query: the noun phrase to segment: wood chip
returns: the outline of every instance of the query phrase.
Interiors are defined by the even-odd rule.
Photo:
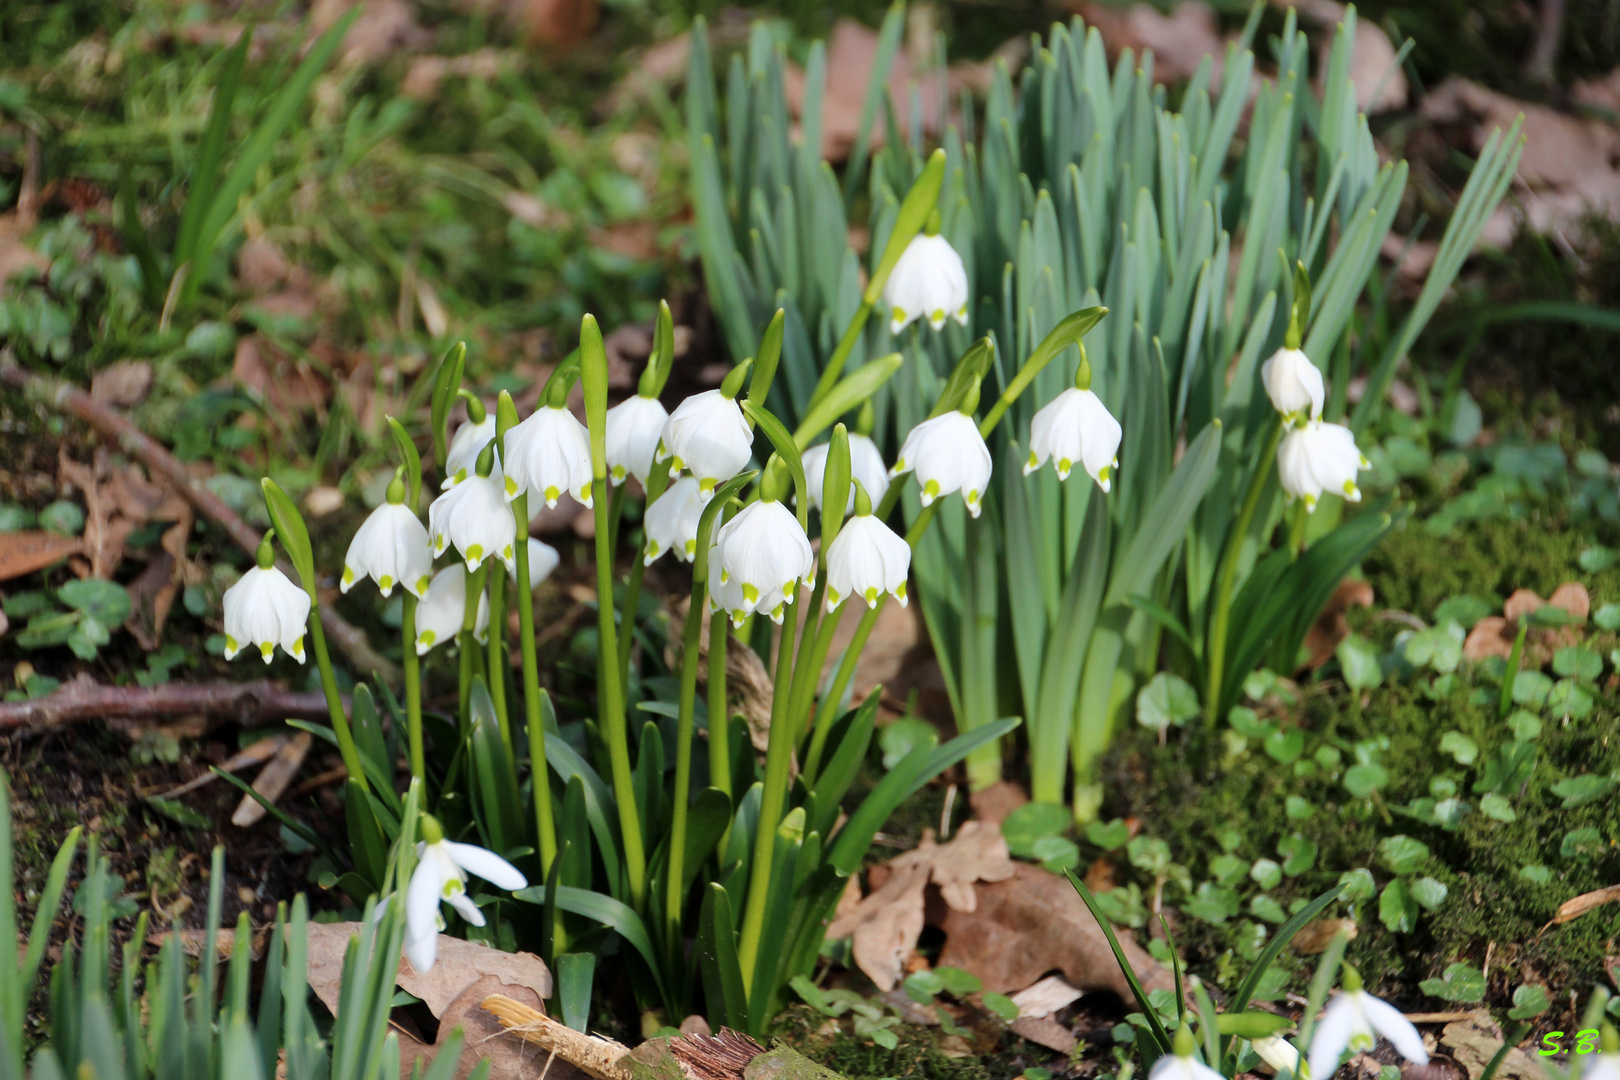
[[[253,782],[252,789],[273,805],[283,795],[301,767],[310,749],[312,738],[309,733],[302,731],[284,740]],[[231,818],[233,825],[244,828],[254,825],[264,817],[267,811],[260,802],[244,794]]]

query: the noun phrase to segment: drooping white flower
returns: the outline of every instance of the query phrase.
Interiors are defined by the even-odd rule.
[[[488,412],[481,421],[468,421],[461,424],[452,437],[447,449],[444,469],[445,477],[441,484],[441,489],[447,489],[466,479],[473,474],[476,461],[481,451],[496,435],[496,418],[493,412]],[[496,469],[501,467],[497,456]]]
[[[247,571],[222,596],[225,637],[224,657],[228,662],[249,645],[257,646],[265,663],[270,663],[276,644],[301,665],[305,660],[304,638],[311,606],[309,595],[274,566],[265,567],[257,566]]]
[[[644,515],[644,526],[646,537],[644,564],[649,566],[667,551],[672,551],[678,560],[690,562],[695,558],[697,533],[704,504],[697,479],[684,475],[672,484],[662,495],[647,506]]]
[[[889,486],[889,474],[877,444],[868,436],[852,433],[848,437],[852,480],[860,480],[873,501],[881,502]],[[824,443],[810,448],[803,453],[802,460],[812,505],[818,511],[823,510],[823,503],[826,466],[831,444]],[[845,512],[851,514],[855,505],[854,487],[852,483]]]
[[[889,475],[896,476],[915,470],[921,489],[921,502],[924,507],[959,489],[969,512],[975,519],[980,514],[983,496],[992,474],[992,458],[973,418],[958,411],[951,411],[917,425],[908,435]]]
[[[754,611],[764,611],[777,625],[783,622],[786,605],[794,602],[799,582],[813,583],[814,555],[808,539],[792,512],[779,502],[759,500],[743,508],[717,532],[709,557],[709,587],[712,610],[725,610],[737,627]]]
[[[1226,1080],[1220,1072],[1200,1062],[1194,1057],[1195,1043],[1190,1029],[1184,1025],[1176,1031],[1172,1052],[1159,1057],[1149,1072],[1147,1080]]]
[[[657,398],[638,395],[629,398],[607,411],[605,422],[605,451],[611,484],[621,485],[628,475],[632,475],[645,487],[663,431],[669,415]]]
[[[1361,496],[1355,481],[1359,471],[1371,466],[1356,446],[1353,433],[1344,425],[1313,420],[1290,430],[1283,438],[1278,450],[1278,468],[1279,482],[1289,499],[1303,499],[1308,512],[1313,512],[1321,495],[1325,492],[1341,495],[1348,501],[1358,502]]]
[[[752,453],[752,433],[737,402],[725,396],[721,388],[689,396],[677,408],[664,425],[657,453],[657,461],[671,460],[670,475],[672,479],[688,469],[699,481],[700,498],[707,503],[717,485],[736,475],[748,462]]]
[[[1262,383],[1275,409],[1286,417],[1302,416],[1314,420],[1320,418],[1325,398],[1323,375],[1301,349],[1283,347],[1262,365],[1261,373]]]
[[[431,581],[426,597],[417,609],[415,649],[418,655],[424,655],[437,645],[455,638],[464,625],[466,601],[466,570],[462,563],[452,563],[436,573]],[[478,609],[475,616],[474,636],[481,644],[487,641],[489,621],[488,593],[480,592]]]
[[[854,516],[845,522],[826,552],[827,581],[826,596],[827,610],[832,613],[847,597],[856,596],[864,600],[869,608],[875,607],[880,594],[891,593],[904,607],[908,602],[906,586],[911,556],[911,547],[883,522],[869,512]]]
[[[532,500],[542,500],[553,509],[565,491],[589,509],[592,505],[592,473],[588,432],[569,410],[543,405],[507,433],[503,458],[505,472],[504,489],[506,498],[510,501],[527,491]]]
[[[405,902],[406,926],[404,952],[418,973],[425,974],[432,968],[436,958],[437,937],[442,926],[441,902],[450,904],[471,926],[483,927],[486,918],[466,894],[467,873],[481,877],[502,890],[513,891],[527,887],[525,876],[503,858],[483,848],[446,840],[436,821],[426,817],[423,822],[423,836],[433,835],[435,839],[418,842],[417,849],[418,863],[407,888]]]
[[[1420,1033],[1396,1008],[1362,990],[1359,976],[1351,977],[1347,968],[1346,989],[1328,1005],[1316,1027],[1308,1053],[1308,1064],[1311,1077],[1329,1078],[1336,1072],[1345,1051],[1364,1052],[1373,1048],[1379,1036],[1388,1039],[1403,1057],[1420,1066],[1430,1062]]]
[[[356,532],[345,557],[340,589],[345,594],[360,580],[369,576],[376,582],[383,596],[388,597],[396,584],[401,584],[420,599],[425,597],[432,574],[433,557],[428,532],[415,513],[401,502],[394,501],[388,501],[377,507]]]
[[[1297,1047],[1287,1039],[1279,1035],[1273,1035],[1253,1039],[1250,1044],[1255,1053],[1276,1073],[1280,1074],[1285,1071],[1300,1078],[1302,1057]]]
[[[1054,462],[1059,480],[1066,480],[1075,464],[1080,464],[1105,492],[1111,491],[1112,473],[1118,468],[1117,452],[1122,436],[1122,427],[1094,392],[1088,389],[1069,388],[1061,392],[1032,418],[1029,457],[1024,467],[1024,475],[1032,473],[1049,459]]]
[[[941,330],[948,316],[963,325],[967,324],[969,291],[966,271],[961,257],[944,237],[937,234],[919,234],[913,238],[895,265],[883,290],[883,298],[889,312],[891,333],[897,333],[917,318],[926,318],[934,330]]]
[[[1585,1064],[1579,1075],[1579,1080],[1620,1080],[1620,1053],[1606,1048],[1604,1052],[1600,1054],[1588,1064]]]
[[[530,587],[534,588],[546,580],[560,563],[560,554],[554,547],[530,536],[527,541],[530,582]],[[517,571],[515,551],[512,556],[503,559],[510,580],[515,582]]]
[[[466,563],[469,571],[476,571],[485,559],[492,556],[503,559],[512,558],[516,529],[515,521],[499,480],[474,474],[441,494],[429,507],[429,530],[435,558],[453,544]]]

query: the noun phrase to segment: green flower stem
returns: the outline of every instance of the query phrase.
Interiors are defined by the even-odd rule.
[[[350,777],[358,782],[362,790],[369,791],[369,785],[361,765],[357,750],[337,686],[320,618],[319,605],[310,589],[312,600],[309,627],[312,646],[320,673],[323,690],[342,759]]]
[[[505,567],[498,559],[491,559],[488,580],[490,622],[487,649],[488,682],[501,736],[509,755],[515,757],[515,750],[509,721],[506,694],[506,671],[508,664],[505,640]]]
[[[725,612],[715,612],[709,618],[709,645],[707,671],[707,702],[711,783],[730,797],[733,793],[732,770],[729,739],[729,708],[726,673],[727,651],[730,633]],[[723,853],[726,840],[723,836],[719,847]]]
[[[516,591],[515,601],[519,617],[519,631],[525,712],[530,754],[532,796],[536,817],[542,875],[549,874],[557,846],[546,752],[541,693],[538,683],[537,656],[529,559],[527,495],[526,491],[511,502],[517,531],[515,543]]]
[[[827,614],[821,621],[810,656],[801,660],[810,673],[798,689],[801,696],[797,704],[806,723],[813,723],[813,734],[801,771],[807,786],[813,789],[831,724],[831,708],[813,709],[816,684],[843,615],[841,606],[839,611]]]
[[[779,641],[771,714],[771,734],[766,756],[766,771],[746,904],[739,940],[738,955],[745,988],[753,986],[755,968],[767,910],[770,904],[770,885],[773,867],[774,846],[785,807],[796,732],[786,707],[793,674],[792,661],[798,624],[796,613],[789,609],[784,619]]]
[[[611,493],[608,517],[610,525],[609,542],[610,550],[617,551],[625,494],[625,484],[610,485]]]
[[[837,383],[849,356],[860,339],[874,305],[874,300],[864,299],[853,315],[820,377],[811,398],[811,406],[825,397]]]
[[[682,932],[684,860],[690,796],[695,703],[703,608],[699,591],[705,588],[704,583],[697,583],[684,625],[682,639],[682,662],[676,744],[675,779],[666,877],[665,912],[665,946],[671,971],[680,970],[683,944]]]
[[[836,630],[837,617],[827,618],[823,611],[827,573],[823,560],[806,611],[788,699],[788,705],[795,742],[802,740],[808,732],[811,718],[809,707],[825,652],[820,649],[824,629],[830,622]],[[829,632],[827,639],[829,649],[831,637]]]
[[[635,614],[638,610],[646,566],[642,551],[634,554],[625,589],[621,627],[624,631],[618,642],[618,670],[627,697],[629,688],[629,664],[635,636]],[[646,484],[643,517],[645,523],[645,509],[665,492],[669,481],[667,470],[655,465]]]
[[[1206,721],[1213,731],[1223,687],[1224,668],[1234,586],[1243,543],[1258,507],[1261,494],[1269,478],[1284,427],[1280,416],[1271,423],[1264,447],[1238,516],[1230,533],[1217,578],[1215,600],[1206,647],[1208,680],[1205,702]]]
[[[407,587],[403,596],[401,632],[402,642],[402,663],[411,771],[414,779],[423,779],[425,775],[425,755],[422,728],[420,670],[420,659],[415,648],[417,598]]]
[[[468,721],[470,694],[479,661],[475,631],[477,610],[487,577],[486,565],[481,564],[478,571],[466,574],[465,581],[464,617],[462,627],[458,635],[459,716],[464,726]]]

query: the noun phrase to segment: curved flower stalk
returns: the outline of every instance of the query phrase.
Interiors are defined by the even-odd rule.
[[[889,473],[876,442],[865,434],[852,433],[848,434],[851,476],[861,482],[871,499],[881,502],[887,492],[890,481]],[[803,452],[803,461],[812,507],[818,511],[823,511],[823,490],[830,444],[819,444]],[[845,510],[846,515],[855,511],[855,491],[851,489]]]
[[[993,468],[992,457],[972,414],[979,398],[975,388],[971,403],[964,401],[963,407],[919,423],[908,435],[890,472],[891,478],[915,471],[921,490],[921,505],[928,507],[941,497],[960,490],[969,514],[976,518],[981,514],[983,496],[988,487]]]
[[[1031,426],[1030,453],[1023,471],[1026,476],[1034,472],[1049,459],[1054,462],[1059,481],[1066,480],[1075,464],[1079,463],[1107,494],[1111,489],[1112,477],[1118,468],[1117,452],[1122,438],[1122,426],[1090,388],[1091,374],[1083,345],[1074,386],[1063,391],[1033,417]]]
[[[397,474],[388,487],[385,502],[373,511],[355,534],[345,558],[339,589],[346,595],[359,580],[372,577],[384,597],[389,597],[396,584],[401,584],[419,599],[425,597],[432,574],[433,557],[428,532],[414,512],[405,505],[406,484]]]
[[[765,612],[778,626],[785,618],[785,606],[794,602],[800,581],[813,586],[816,560],[807,536],[794,514],[778,501],[761,499],[744,507],[717,532],[709,553],[709,591],[711,610],[727,611],[735,627],[740,627],[748,616],[756,611]]]
[[[567,491],[586,508],[592,508],[590,446],[587,431],[567,408],[543,404],[505,435],[503,463],[505,467],[504,494],[509,502],[526,493],[544,502],[548,508],[555,508],[562,494]]]
[[[666,552],[672,552],[679,561],[692,562],[696,555],[699,519],[706,501],[701,494],[698,480],[690,476],[684,476],[677,480],[659,497],[648,505],[644,513],[644,525],[646,537],[643,560],[649,566]]]
[[[1320,419],[1325,401],[1324,379],[1321,372],[1300,348],[1285,345],[1261,366],[1261,379],[1265,390],[1276,411],[1286,419]]]
[[[859,480],[854,482],[854,517],[844,522],[826,552],[826,610],[831,614],[847,597],[854,596],[864,601],[869,609],[875,608],[881,594],[893,595],[904,608],[908,602],[906,585],[911,561],[911,547],[873,513],[871,502]]]
[[[279,645],[285,653],[302,665],[305,661],[304,639],[312,603],[305,590],[294,584],[274,563],[273,530],[266,532],[257,553],[257,565],[248,571],[224,593],[222,599],[225,642],[224,658],[229,661],[249,645],[257,647],[265,664],[271,663],[275,646]]]
[[[1351,502],[1360,502],[1361,494],[1356,482],[1359,471],[1371,466],[1356,446],[1354,434],[1344,425],[1312,420],[1290,430],[1283,438],[1277,452],[1278,480],[1290,501],[1303,499],[1306,512],[1313,513],[1322,494],[1328,492],[1339,495]]]
[[[654,462],[654,458],[669,415],[656,396],[644,396],[638,393],[610,409],[606,414],[605,447],[611,483],[616,486],[623,484],[628,476],[634,476],[645,489]]]
[[[1354,967],[1345,964],[1342,991],[1328,1006],[1315,1028],[1308,1053],[1308,1067],[1312,1077],[1329,1078],[1335,1073],[1345,1051],[1360,1052],[1371,1050],[1380,1036],[1389,1040],[1403,1057],[1417,1065],[1428,1065],[1429,1058],[1418,1031],[1397,1009],[1363,990],[1361,977]]]
[[[896,263],[883,291],[883,296],[890,318],[890,332],[897,334],[914,320],[925,319],[934,331],[941,330],[948,317],[965,326],[968,320],[969,291],[966,271],[961,257],[944,237],[938,234],[937,211],[930,223],[932,229],[914,237]]]
[[[436,819],[423,814],[419,826],[421,839],[416,850],[418,861],[406,891],[405,903],[406,929],[404,951],[412,966],[420,975],[429,972],[436,961],[437,937],[443,925],[439,904],[448,903],[473,927],[485,926],[484,915],[466,894],[467,875],[471,873],[506,891],[514,891],[528,887],[526,877],[503,858],[481,847],[448,841]]]
[[[417,655],[424,655],[436,646],[454,638],[462,629],[465,623],[467,569],[459,562],[445,567],[434,575],[425,598],[417,609],[417,632],[414,645]],[[487,593],[480,592],[478,609],[475,616],[474,635],[481,644],[488,640],[489,606]]]
[[[740,377],[737,386],[725,386],[689,397],[676,408],[664,426],[656,456],[656,461],[670,460],[669,474],[672,479],[688,469],[699,482],[700,497],[707,503],[717,485],[731,478],[746,466],[752,454],[753,434],[735,398],[740,385]]]
[[[485,559],[493,556],[503,560],[512,558],[516,527],[500,480],[493,475],[494,446],[492,441],[479,456],[476,473],[442,493],[429,507],[429,533],[433,543],[435,556],[442,555],[452,544],[465,561],[469,571],[476,571]]]

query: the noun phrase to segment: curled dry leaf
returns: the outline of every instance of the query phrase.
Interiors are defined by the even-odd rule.
[[[0,582],[41,570],[83,550],[83,545],[79,539],[45,531],[0,532]]]
[[[956,838],[943,845],[934,844],[932,833],[926,831],[919,847],[890,861],[886,879],[856,906],[833,921],[826,935],[831,939],[853,937],[852,951],[856,964],[883,992],[892,989],[899,981],[925,925],[926,889],[930,883],[938,884],[944,905],[953,911],[975,912],[979,905],[976,882],[1003,882],[1018,872],[998,828],[971,821],[963,826]]]
[[[1557,925],[1568,922],[1598,907],[1620,899],[1620,884],[1589,892],[1575,897],[1561,904],[1552,922]]]
[[[1505,601],[1503,616],[1488,616],[1477,622],[1464,641],[1463,652],[1465,658],[1475,662],[1490,657],[1510,658],[1520,620],[1547,605],[1562,609],[1578,622],[1584,623],[1589,616],[1591,604],[1589,593],[1581,583],[1571,581],[1560,585],[1546,601],[1530,589],[1518,589]],[[1521,661],[1524,668],[1538,669],[1549,663],[1555,650],[1579,643],[1581,635],[1578,625],[1552,627],[1531,627],[1526,636],[1526,645]]]
[[[1346,934],[1348,940],[1353,940],[1358,932],[1356,922],[1350,919],[1323,918],[1306,925],[1294,938],[1291,944],[1296,951],[1305,955],[1317,955],[1324,951],[1336,936],[1341,932]]]
[[[1312,670],[1319,667],[1333,657],[1338,646],[1349,634],[1347,612],[1355,606],[1370,607],[1375,599],[1372,585],[1363,579],[1347,578],[1339,584],[1308,633],[1305,641],[1308,657],[1303,667]]]

